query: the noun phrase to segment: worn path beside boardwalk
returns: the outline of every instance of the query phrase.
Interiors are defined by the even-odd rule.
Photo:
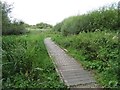
[[[90,72],[87,71],[83,69],[81,65],[73,58],[67,55],[64,50],[63,50],[50,39],[52,38],[46,38],[44,41],[44,42],[49,54],[52,58],[54,63],[55,63],[56,67],[57,70],[62,79],[65,83],[67,86],[72,87],[88,88],[93,87],[98,87],[98,85],[97,85],[95,80],[90,73]]]

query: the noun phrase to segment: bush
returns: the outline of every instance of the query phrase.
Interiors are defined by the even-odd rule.
[[[41,23],[36,24],[36,28],[43,29],[52,28],[53,26],[46,23],[41,22]]]
[[[55,31],[61,32],[62,22],[57,24],[56,24],[53,29]]]
[[[69,17],[69,18],[64,20],[61,28],[61,33],[62,31],[63,35],[75,34],[79,34],[79,29],[80,31],[79,24],[79,17],[77,16],[72,16],[74,17]]]
[[[72,16],[68,18],[67,17],[64,21],[63,20],[61,25],[60,23],[58,24],[54,27],[55,31],[61,31],[63,35],[67,36],[65,35],[75,34],[79,34],[81,32],[87,32],[102,31],[106,30],[110,31],[114,31],[119,30],[118,21],[118,14],[117,5],[115,4],[113,4],[110,6],[103,7],[97,10],[95,10],[86,14],[77,16]]]

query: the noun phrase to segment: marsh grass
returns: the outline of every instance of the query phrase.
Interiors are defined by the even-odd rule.
[[[3,48],[2,57],[2,70],[3,88],[61,88],[65,87],[63,83],[59,80],[59,77],[56,72],[53,64],[48,54],[44,44],[43,42],[44,36],[44,34],[40,33],[35,33],[35,30],[34,33],[23,35],[16,36],[16,35],[7,36],[3,36],[2,41],[2,50]]]
[[[84,68],[88,70],[93,71],[97,81],[101,86],[106,87],[112,87],[114,88],[119,86],[118,77],[119,77],[118,74],[117,69],[118,71],[118,59],[119,55],[118,48],[119,45],[118,40],[118,35],[117,33],[101,31],[96,31],[98,32],[81,33],[78,35],[71,35],[66,37],[60,34],[60,33],[52,35],[52,39],[63,48],[67,49],[67,53],[74,57],[77,60],[82,64]]]

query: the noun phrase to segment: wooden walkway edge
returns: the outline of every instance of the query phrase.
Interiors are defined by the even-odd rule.
[[[96,84],[96,82],[92,75],[91,74],[91,73],[83,69],[83,67],[73,58],[66,54],[64,50],[63,50],[50,39],[52,38],[46,38],[44,41],[46,47],[49,54],[52,58],[55,65],[56,65],[56,69],[61,78],[65,83],[68,87],[83,88],[98,88],[98,84]]]

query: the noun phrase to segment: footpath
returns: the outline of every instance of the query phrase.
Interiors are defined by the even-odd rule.
[[[96,88],[98,87],[98,83],[97,85],[96,82],[92,75],[89,71],[84,70],[82,66],[73,58],[65,53],[66,52],[62,49],[51,40],[51,38],[46,38],[44,41],[46,47],[50,56],[53,60],[54,65],[55,63],[56,69],[57,71],[63,81],[68,87],[83,88]]]

